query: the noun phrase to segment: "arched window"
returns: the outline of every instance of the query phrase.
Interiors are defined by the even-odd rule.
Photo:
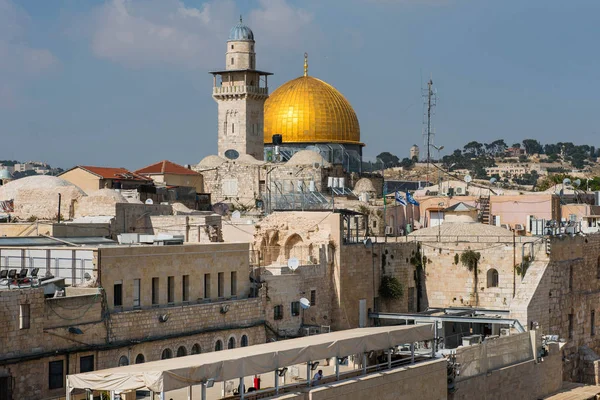
[[[498,272],[497,270],[492,268],[488,270],[487,275],[487,286],[488,288],[493,287],[498,287],[499,283],[499,277]]]
[[[200,345],[196,343],[196,344],[193,345],[191,349],[191,353],[192,355],[196,354],[200,354],[201,353],[201,349]]]
[[[161,359],[169,359],[173,357],[173,355],[171,349],[167,348],[165,349],[164,349],[161,355]]]
[[[247,347],[249,345],[248,341],[248,337],[247,335],[243,335],[241,339],[241,347]]]
[[[145,362],[145,358],[143,354],[141,354],[141,353],[137,355],[135,360],[135,364],[141,364]]]
[[[119,358],[118,367],[125,366],[129,365],[129,361],[127,356],[122,356]]]
[[[223,348],[223,344],[221,340],[217,340],[217,342],[215,344],[215,351],[221,351]]]
[[[177,357],[182,357],[187,355],[187,350],[184,346],[180,346],[177,351]]]
[[[233,336],[229,338],[228,345],[228,349],[234,349],[236,346],[236,340]]]

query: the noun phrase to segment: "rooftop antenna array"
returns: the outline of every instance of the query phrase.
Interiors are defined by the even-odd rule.
[[[427,165],[426,170],[427,180],[428,182],[429,169],[429,165],[431,161],[431,149],[433,138],[435,135],[432,125],[432,117],[435,113],[434,110],[437,104],[437,91],[433,87],[433,82],[431,77],[427,84],[427,89],[423,90],[424,106],[424,128],[423,132],[424,140],[427,150],[427,160],[426,158]]]

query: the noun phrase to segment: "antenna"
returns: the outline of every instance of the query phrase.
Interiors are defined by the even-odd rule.
[[[429,165],[431,161],[431,152],[432,138],[435,134],[432,129],[431,119],[434,114],[434,109],[437,104],[437,94],[433,87],[433,82],[431,77],[427,84],[427,88],[425,92],[424,90],[423,96],[425,100],[424,105],[427,108],[424,112],[424,126],[425,124],[423,135],[425,144],[427,148],[427,160],[426,158],[427,165],[426,170],[427,182],[429,178]]]
[[[293,273],[299,266],[299,261],[297,258],[293,257],[289,259],[288,260],[288,267]]]

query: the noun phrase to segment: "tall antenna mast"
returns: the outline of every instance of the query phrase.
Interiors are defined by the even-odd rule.
[[[431,78],[428,82],[426,91],[423,96],[425,99],[426,113],[424,113],[424,123],[426,127],[423,134],[425,144],[427,148],[427,165],[426,170],[427,182],[429,177],[429,165],[431,161],[431,148],[433,140],[434,133],[432,127],[431,119],[434,114],[434,109],[436,105],[437,101],[437,95],[433,88],[433,82]]]

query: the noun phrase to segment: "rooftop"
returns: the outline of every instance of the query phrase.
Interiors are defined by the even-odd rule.
[[[198,173],[181,165],[172,162],[167,160],[161,161],[137,170],[134,173],[144,175],[163,174],[184,175],[199,175]]]
[[[58,237],[53,238],[53,237],[40,236],[34,237],[24,237],[0,237],[0,247],[14,247],[37,246],[42,246],[46,247],[53,246],[66,246],[70,245],[85,246],[112,245],[117,244],[113,240],[102,237],[66,237],[62,238]]]
[[[153,180],[144,176],[130,171],[124,168],[107,167],[87,166],[83,166],[79,165],[65,172],[65,173],[70,171],[76,168],[80,168],[86,171],[105,179],[135,180],[136,181],[145,181],[149,182]]]

